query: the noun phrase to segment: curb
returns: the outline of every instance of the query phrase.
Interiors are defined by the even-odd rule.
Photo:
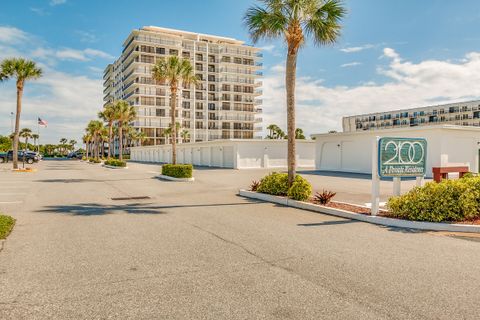
[[[194,182],[194,177],[190,178],[177,178],[164,175],[158,175],[157,178],[164,180],[179,182]]]
[[[103,167],[111,169],[128,169],[128,165],[127,167],[121,167],[113,166],[102,164],[102,168]]]
[[[274,196],[245,190],[240,190],[238,195],[248,198],[261,200],[282,205],[299,209],[307,210],[348,219],[360,221],[384,226],[410,229],[434,231],[464,232],[467,233],[480,233],[480,225],[455,224],[413,221],[402,220],[398,219],[376,216],[371,216],[333,208],[313,204],[294,200],[283,197]]]

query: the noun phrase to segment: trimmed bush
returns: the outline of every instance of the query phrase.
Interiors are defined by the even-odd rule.
[[[106,165],[118,167],[125,167],[127,166],[127,162],[126,161],[122,161],[115,159],[109,159],[111,160],[107,160],[103,163]]]
[[[95,164],[102,162],[98,159],[93,158],[89,158],[89,162],[93,163],[97,163]]]
[[[279,173],[273,172],[260,180],[260,184],[257,189],[257,192],[269,194],[279,196],[288,196],[288,175],[285,173]]]
[[[312,187],[310,183],[304,178],[299,175],[297,175],[292,185],[288,191],[288,197],[295,200],[301,201],[305,201],[309,199],[312,193]]]
[[[0,239],[4,239],[9,235],[15,224],[15,219],[9,216],[3,215],[0,214]]]
[[[442,180],[440,183],[430,182],[424,186],[415,188],[408,193],[398,197],[390,198],[387,205],[390,211],[390,216],[403,219],[421,221],[440,222],[444,221],[451,222],[471,220],[480,218],[480,177],[466,177],[456,180]]]
[[[176,178],[192,178],[193,174],[193,166],[189,164],[175,164],[177,165],[170,164],[166,164],[162,166],[162,175],[164,175]]]
[[[297,175],[293,184],[289,190],[288,187],[288,174],[284,173],[275,173],[275,172],[268,175],[261,179],[260,183],[257,188],[257,192],[279,196],[287,196],[295,200],[302,201],[308,200],[312,192],[312,188],[309,182],[301,176]]]

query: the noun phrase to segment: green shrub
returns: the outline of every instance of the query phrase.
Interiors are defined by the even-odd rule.
[[[162,175],[164,175],[176,178],[192,178],[193,174],[193,166],[189,164],[175,164],[177,165],[170,164],[166,164],[162,166]]]
[[[15,223],[15,219],[9,216],[3,215],[0,214],[0,239],[5,239],[10,233]]]
[[[305,201],[309,199],[312,193],[312,187],[310,183],[304,178],[299,175],[297,175],[292,185],[288,191],[288,197],[295,200],[301,201]]]
[[[257,188],[257,192],[279,196],[287,196],[295,200],[302,201],[308,200],[312,192],[312,188],[309,182],[301,176],[297,175],[293,184],[289,190],[288,185],[288,174],[284,173],[275,173],[275,172],[268,175],[261,179],[260,183]]]
[[[98,159],[93,158],[89,158],[89,162],[94,163],[99,163],[102,162]]]
[[[115,159],[109,159],[111,160],[107,160],[103,163],[106,165],[118,167],[126,167],[127,163],[126,161],[122,161]]]
[[[390,210],[390,215],[397,218],[420,221],[440,222],[443,221],[462,221],[480,218],[480,177],[467,177],[457,180],[443,180],[439,183],[431,182],[422,187],[418,187],[399,197],[390,198],[387,205]]]
[[[278,173],[274,172],[261,179],[260,184],[257,189],[257,192],[269,194],[279,196],[288,196],[288,175],[285,173]]]

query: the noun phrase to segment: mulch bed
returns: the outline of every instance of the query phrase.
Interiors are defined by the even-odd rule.
[[[332,201],[325,205],[325,206],[330,208],[339,209],[365,215],[371,215],[371,209],[369,208],[356,205],[339,202]],[[388,216],[388,211],[380,209],[378,215],[381,216]],[[311,203],[319,205],[320,204],[314,201],[310,201]]]
[[[360,214],[371,215],[371,210],[372,209],[352,204],[343,203],[339,202],[332,201],[325,206],[327,207],[344,210]],[[449,222],[447,221],[444,223],[465,224],[476,225],[480,225],[480,218],[474,220],[460,221],[453,221]],[[390,217],[387,210],[380,209],[378,216],[386,217]],[[314,201],[310,201],[311,203],[319,205],[320,204]],[[392,217],[391,218],[398,219],[400,218]],[[407,221],[412,221],[411,219]]]

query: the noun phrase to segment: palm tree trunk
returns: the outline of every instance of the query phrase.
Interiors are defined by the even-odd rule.
[[[86,149],[86,153],[85,157],[86,155],[86,159],[88,162],[89,150],[89,143],[87,140],[85,144]]]
[[[19,140],[19,136],[20,118],[22,106],[23,87],[23,83],[21,82],[17,82],[17,99],[15,127],[14,139],[13,144],[13,167],[14,169],[18,169],[18,158]]]
[[[121,122],[119,122],[119,160],[122,161],[123,161],[123,127],[123,123]]]
[[[175,84],[174,83],[171,87],[171,112],[172,132],[172,164],[176,164],[176,136],[177,138],[176,131],[176,117],[175,110],[176,112],[177,94],[177,88]]]
[[[109,133],[108,150],[108,158],[109,160],[111,156],[112,140],[112,125],[113,125],[110,121],[109,126]]]
[[[290,188],[294,181],[296,173],[296,168],[295,123],[295,96],[296,74],[297,54],[296,50],[289,50],[286,63],[286,86],[287,108],[287,124],[288,146],[288,154],[287,158],[288,168],[288,184]]]

